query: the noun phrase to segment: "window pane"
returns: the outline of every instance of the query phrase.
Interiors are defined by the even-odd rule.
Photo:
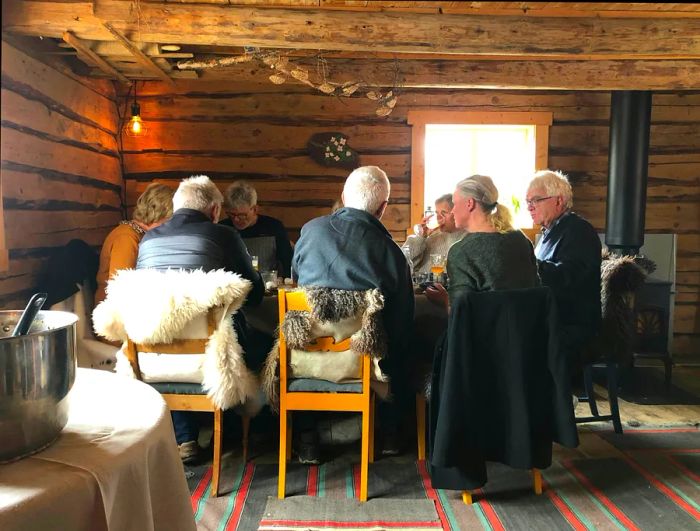
[[[426,128],[425,143],[425,186],[424,195],[427,205],[432,205],[435,199],[444,193],[453,192],[458,181],[473,174],[481,174],[491,176],[499,191],[499,202],[509,207],[513,213],[516,227],[532,227],[532,222],[524,204],[525,188],[529,179],[535,171],[535,127],[527,125],[479,125],[457,124],[427,124]]]

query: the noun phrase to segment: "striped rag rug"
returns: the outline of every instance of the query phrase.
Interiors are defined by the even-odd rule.
[[[355,451],[319,466],[288,465],[286,500],[277,500],[277,463],[259,464],[232,459],[226,462],[222,475],[221,497],[210,499],[211,467],[189,468],[192,505],[199,530],[361,529],[365,530],[384,529],[485,529],[489,530],[520,529],[681,530],[700,529],[700,431],[696,428],[657,429],[627,429],[622,436],[609,431],[581,433],[582,443],[578,450],[556,449],[553,465],[543,472],[544,493],[537,497],[532,491],[529,472],[489,463],[487,486],[475,492],[473,506],[463,505],[459,492],[433,489],[424,463],[398,458],[381,459],[369,466],[369,503],[360,504],[353,499],[360,485]]]

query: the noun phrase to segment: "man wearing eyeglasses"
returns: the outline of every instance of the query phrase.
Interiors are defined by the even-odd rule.
[[[265,271],[277,270],[281,276],[291,277],[291,263],[293,251],[285,228],[280,220],[269,216],[258,214],[257,195],[255,188],[249,183],[245,181],[236,181],[227,188],[225,195],[225,212],[227,216],[220,224],[236,228],[247,247],[249,254],[257,256],[259,260],[259,270]]]
[[[581,363],[580,354],[582,348],[599,330],[601,318],[600,282],[601,252],[601,243],[595,230],[589,222],[571,210],[573,205],[572,188],[566,176],[558,171],[543,170],[535,174],[528,187],[526,198],[527,207],[534,223],[542,227],[542,236],[536,246],[535,251],[541,283],[552,289],[557,302],[561,332],[560,337],[561,346],[567,350],[572,371],[578,372]]]

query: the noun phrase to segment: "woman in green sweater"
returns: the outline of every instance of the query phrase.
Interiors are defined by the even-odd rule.
[[[457,228],[465,229],[467,234],[450,248],[447,260],[447,272],[449,280],[449,300],[461,291],[485,291],[515,289],[535,287],[540,284],[532,244],[522,232],[513,228],[511,213],[507,207],[498,203],[498,191],[490,177],[474,175],[459,182],[453,195],[454,207],[452,211]],[[442,285],[436,284],[426,290],[426,295],[431,301],[448,308],[448,293]]]

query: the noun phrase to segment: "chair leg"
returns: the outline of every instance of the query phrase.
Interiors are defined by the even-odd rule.
[[[462,499],[463,503],[467,505],[472,505],[473,501],[472,495],[470,491],[463,491],[462,494]]]
[[[592,365],[587,365],[584,369],[584,383],[589,406],[592,415],[597,417],[599,414],[597,407],[593,386],[592,373]]]
[[[416,415],[417,437],[417,448],[418,460],[425,460],[426,456],[426,404],[425,397],[419,392],[416,396]]]
[[[533,485],[533,489],[536,495],[542,495],[542,480],[541,471],[536,468],[532,468]]]
[[[375,400],[375,396],[376,395],[372,394],[370,400],[370,407],[369,430],[369,442],[368,463],[374,463],[375,457],[375,432],[374,428],[375,408],[376,407]]]
[[[361,454],[360,483],[359,501],[363,502],[367,500],[368,465],[369,461],[369,450],[370,428],[370,408],[371,396],[362,415],[362,431]]]
[[[616,363],[609,363],[607,368],[608,392],[608,397],[614,430],[616,433],[621,434],[623,433],[619,412],[617,390],[617,371],[618,367]]]
[[[222,410],[218,408],[214,412],[214,418],[213,441],[214,447],[213,452],[211,497],[218,497],[220,480],[222,441]]]
[[[243,462],[246,463],[248,459],[248,447],[250,424],[251,420],[249,416],[242,416],[242,426],[243,430],[242,437],[242,444]]]
[[[278,490],[278,499],[285,499],[286,475],[286,467],[287,461],[291,448],[290,440],[291,430],[287,426],[289,414],[287,411],[282,409],[280,412],[280,431],[279,454]]]
[[[665,388],[667,394],[670,390],[672,375],[672,362],[670,358],[664,359],[665,371]]]
[[[292,439],[293,425],[292,416],[291,412],[287,412],[287,441],[286,456],[286,460],[289,461],[292,459]]]

